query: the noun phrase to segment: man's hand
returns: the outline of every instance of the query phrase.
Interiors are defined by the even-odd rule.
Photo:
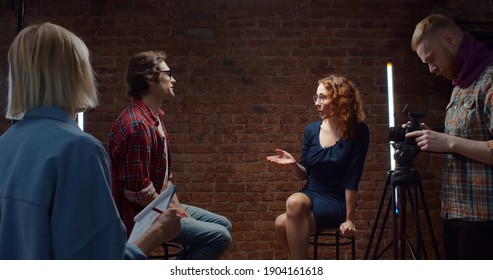
[[[422,151],[437,152],[444,153],[448,153],[452,152],[452,144],[453,138],[449,135],[442,133],[437,132],[430,130],[423,122],[422,127],[425,129],[411,132],[405,135],[406,138],[415,138],[415,141]]]

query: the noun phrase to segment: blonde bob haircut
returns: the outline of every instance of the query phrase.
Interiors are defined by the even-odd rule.
[[[6,116],[10,119],[21,119],[29,109],[37,107],[51,107],[55,106],[67,109],[76,109],[93,108],[98,105],[98,99],[94,72],[89,60],[89,51],[83,41],[74,34],[63,27],[50,23],[42,23],[27,27],[20,32],[13,42],[8,52],[9,72],[8,102]]]

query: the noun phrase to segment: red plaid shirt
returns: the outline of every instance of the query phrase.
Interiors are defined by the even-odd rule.
[[[136,202],[146,197],[153,195],[154,192],[160,192],[165,176],[168,161],[166,155],[170,153],[165,152],[165,140],[158,131],[159,121],[147,105],[141,101],[136,99],[132,99],[131,104],[126,108],[122,112],[113,125],[109,137],[109,152],[111,163],[112,184],[113,196],[121,217],[127,228],[127,236],[129,236],[134,224],[134,217],[144,208]],[[167,140],[168,139],[167,132],[163,125]],[[159,114],[161,119],[163,112],[160,110]]]

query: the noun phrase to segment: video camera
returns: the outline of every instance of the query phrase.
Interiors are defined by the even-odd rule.
[[[389,127],[389,141],[398,142],[396,143],[417,144],[413,138],[406,138],[405,136],[407,133],[419,130],[422,130],[421,123],[421,119],[425,117],[424,113],[408,112],[407,114],[410,120],[405,127]]]
[[[408,105],[406,105],[403,110],[403,114],[407,114],[410,120],[404,127],[389,127],[389,141],[395,143],[391,143],[395,150],[394,158],[398,164],[403,165],[410,165],[412,161],[417,155],[420,151],[420,148],[418,147],[414,138],[406,138],[405,136],[407,133],[419,130],[422,130],[421,124],[421,120],[426,115],[423,113],[411,112],[407,112]]]

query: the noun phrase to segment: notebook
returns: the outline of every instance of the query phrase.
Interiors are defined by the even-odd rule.
[[[177,187],[173,184],[167,188],[156,198],[150,203],[139,213],[135,216],[134,221],[135,223],[133,229],[129,238],[127,242],[132,242],[136,240],[142,236],[144,232],[148,230],[152,223],[159,214],[158,211],[164,211],[167,209]],[[153,211],[153,208],[158,209]]]

